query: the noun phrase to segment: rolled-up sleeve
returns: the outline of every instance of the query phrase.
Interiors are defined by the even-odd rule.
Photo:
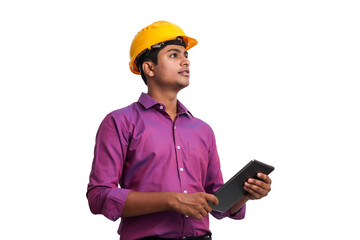
[[[220,219],[227,217],[232,218],[230,219],[240,220],[245,218],[246,209],[246,205],[244,205],[239,211],[232,215],[230,214],[229,210],[223,213],[215,211],[212,211],[211,213],[215,218]]]
[[[128,194],[131,190],[119,188],[119,183],[121,176],[128,143],[127,138],[127,134],[123,132],[123,128],[125,132],[127,128],[122,126],[121,122],[117,122],[111,113],[106,116],[100,126],[96,136],[96,142],[94,152],[94,157],[90,175],[90,179],[87,190],[87,197],[90,209],[93,214],[102,214],[109,219],[115,221],[120,217],[123,211]]]
[[[211,194],[217,191],[224,184],[221,170],[219,157],[218,155],[216,143],[215,136],[213,132],[210,127],[210,133],[209,137],[210,141],[209,158],[209,164],[207,174],[205,189],[206,192]],[[245,204],[238,212],[232,215],[230,214],[229,210],[223,213],[215,211],[210,212],[215,218],[220,219],[227,217],[234,219],[240,220],[245,218],[246,206]]]

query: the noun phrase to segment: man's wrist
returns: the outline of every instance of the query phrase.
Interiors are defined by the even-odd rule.
[[[166,203],[166,205],[168,210],[172,210],[176,211],[178,208],[178,202],[179,202],[177,197],[177,193],[175,192],[169,192],[165,194],[167,195],[166,200],[167,198]]]
[[[231,210],[229,211],[231,216],[236,215],[242,208],[250,198],[246,195],[243,197],[229,209]]]

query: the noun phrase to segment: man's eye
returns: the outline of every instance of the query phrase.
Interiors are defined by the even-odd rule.
[[[178,56],[176,55],[178,54],[174,53],[169,56],[172,58],[176,58]]]

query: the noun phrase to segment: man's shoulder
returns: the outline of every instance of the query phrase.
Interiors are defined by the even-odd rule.
[[[211,127],[208,123],[201,119],[193,116],[194,115],[191,115],[192,121],[193,121],[195,125],[196,124],[198,129],[201,129],[205,131],[213,133],[213,131]]]
[[[106,115],[104,121],[108,120],[116,122],[118,124],[124,125],[122,124],[128,125],[133,121],[134,117],[139,110],[139,106],[138,106],[137,102],[135,102],[125,107],[118,109],[112,111]]]
[[[136,104],[138,103],[135,102],[125,107],[114,110],[107,115],[111,115],[115,117],[126,116],[128,116],[133,113],[136,108],[137,108]]]

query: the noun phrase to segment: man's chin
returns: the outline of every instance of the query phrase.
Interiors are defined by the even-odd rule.
[[[190,82],[188,81],[186,82],[182,82],[178,84],[178,86],[180,89],[180,90],[185,88],[189,86]]]

